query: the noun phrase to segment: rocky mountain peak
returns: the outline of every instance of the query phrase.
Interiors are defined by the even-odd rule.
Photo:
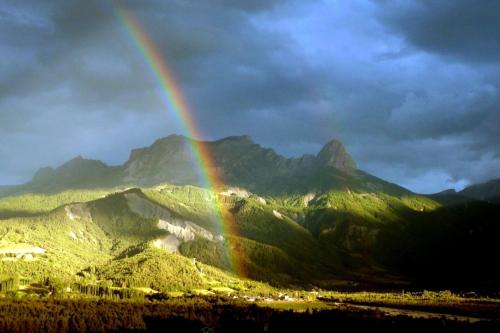
[[[326,144],[317,155],[317,160],[321,166],[327,166],[334,167],[344,172],[350,172],[358,168],[357,167],[354,161],[345,148],[341,142],[337,140],[332,140]]]

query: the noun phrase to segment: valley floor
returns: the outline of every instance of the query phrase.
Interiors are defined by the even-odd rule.
[[[5,296],[0,299],[0,332],[143,332],[305,332],[321,332],[350,330],[354,328],[365,329],[380,329],[386,331],[421,331],[427,329],[455,332],[470,331],[500,331],[500,299],[487,297],[463,297],[446,292],[402,293],[349,293],[325,292],[313,299],[297,299],[283,298],[279,300],[267,298],[204,296],[171,298],[158,301],[151,301],[134,299],[117,301],[95,298],[13,298]]]

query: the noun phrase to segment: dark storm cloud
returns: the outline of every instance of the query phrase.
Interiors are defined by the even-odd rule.
[[[500,57],[500,2],[493,0],[470,1],[466,0],[443,0],[441,1],[426,1],[384,2],[380,9],[380,15],[384,23],[398,33],[402,35],[417,47],[466,61],[479,62],[498,62]]]
[[[421,68],[416,79],[421,79],[421,89],[417,92],[407,91],[404,101],[399,107],[393,109],[388,124],[393,128],[389,132],[396,135],[398,145],[404,140],[414,143],[403,149],[398,149],[394,151],[412,151],[416,154],[405,157],[409,164],[417,167],[412,170],[425,169],[430,170],[434,169],[449,175],[450,184],[482,181],[499,176],[500,136],[498,129],[500,122],[500,87],[498,77],[500,72],[500,4],[496,1],[438,1],[434,2],[416,1],[406,2],[381,2],[376,11],[376,16],[386,31],[402,38],[408,49],[413,49],[413,54],[419,54],[429,61],[421,61],[419,65],[426,64],[432,68],[427,78],[425,69]]]
[[[254,36],[254,30],[249,24],[249,15],[274,8],[277,2],[247,1],[243,7],[240,2],[220,1],[213,6],[193,1],[106,2],[100,1],[53,1],[41,10],[36,2],[3,8],[1,18],[4,23],[0,33],[3,46],[1,60],[5,71],[0,78],[1,154],[9,163],[1,163],[2,182],[16,182],[27,179],[37,167],[46,164],[57,164],[77,154],[104,159],[113,163],[123,162],[130,148],[149,143],[160,136],[181,130],[175,118],[167,112],[161,102],[158,90],[143,59],[134,45],[124,26],[119,23],[115,6],[124,6],[133,12],[168,59],[185,90],[189,100],[196,100],[196,95],[202,95],[203,89],[222,76],[226,78],[218,88],[227,92],[223,84],[233,85],[234,81],[229,82],[238,62],[255,61],[246,53],[250,50],[268,49],[273,40]],[[234,113],[239,111],[233,103]],[[197,115],[201,121],[205,115]],[[200,71],[208,76],[199,76]],[[21,148],[26,154],[19,154]],[[232,95],[242,94],[241,90]],[[219,109],[212,105],[211,110]],[[214,133],[212,137],[222,136]]]
[[[118,5],[133,12],[170,64],[206,138],[214,139],[229,135],[250,134],[257,142],[288,155],[317,152],[326,141],[335,137],[343,140],[362,169],[419,191],[434,191],[500,176],[497,169],[500,161],[500,98],[498,26],[499,18],[497,2],[438,1],[434,2],[400,1],[233,1],[225,0],[203,1],[71,1],[22,1],[0,5],[0,174],[0,183],[24,182],[41,165],[56,165],[76,155],[102,159],[110,163],[121,163],[126,159],[129,149],[149,144],[157,138],[182,129],[177,119],[162,104],[161,93],[144,59],[118,18],[116,10]]]

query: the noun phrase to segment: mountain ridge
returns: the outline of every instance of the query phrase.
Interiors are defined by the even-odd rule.
[[[185,257],[176,269],[188,266],[191,271],[197,267],[187,258],[196,258],[202,263],[227,272],[230,268],[226,250],[237,252],[250,278],[276,285],[299,285],[331,287],[338,283],[358,283],[366,285],[448,285],[452,277],[458,286],[479,283],[487,288],[494,286],[496,274],[483,254],[497,252],[498,224],[494,223],[500,206],[472,200],[447,204],[428,196],[419,195],[359,170],[339,140],[331,140],[315,155],[310,154],[295,158],[285,158],[269,148],[263,148],[247,136],[225,138],[205,144],[226,187],[217,193],[199,185],[189,138],[173,135],[156,141],[148,147],[133,150],[128,161],[121,166],[109,166],[102,162],[78,156],[59,167],[41,169],[19,194],[0,198],[0,230],[5,248],[26,244],[46,249],[49,256],[33,263],[39,268],[17,261],[0,271],[9,274],[16,270],[40,280],[64,268],[64,274],[55,274],[68,281],[77,281],[89,271],[94,279],[113,280],[112,284],[159,288],[160,284],[155,283],[159,257],[170,263],[177,258],[164,253],[173,251]],[[235,226],[232,232],[220,233],[222,223],[212,209],[215,198],[222,208],[231,216]],[[176,280],[170,266],[160,266],[170,277],[164,281],[163,291],[168,291],[168,280]],[[114,269],[132,272],[129,277],[114,279]],[[148,275],[134,273],[145,259]],[[0,191],[17,190],[7,187],[0,187]],[[189,286],[202,286],[194,280]],[[114,268],[107,269],[110,259]],[[95,254],[100,261],[91,260]]]
[[[467,187],[458,193],[460,195],[479,200],[487,201],[491,202],[500,203],[500,178],[496,178],[498,179],[493,179],[486,182],[481,183],[472,185]]]
[[[355,188],[355,183],[364,176],[341,142],[337,140],[332,140],[325,144],[316,155],[310,154],[289,158],[282,156],[270,148],[266,148],[254,142],[249,135],[225,137],[216,141],[200,141],[210,153],[223,183],[229,186],[240,186],[257,193],[265,193],[274,190],[278,192],[305,192],[324,186],[345,186],[350,183]],[[110,166],[98,160],[86,159],[79,155],[56,168],[46,167],[39,169],[30,181],[22,185],[3,189],[3,195],[8,195],[31,192],[51,192],[69,189],[81,189],[99,187],[128,186],[151,186],[162,183],[185,185],[202,185],[196,165],[196,159],[191,146],[195,140],[181,135],[174,134],[158,139],[148,146],[131,150],[128,160],[121,165]],[[328,178],[327,184],[321,178]]]
[[[392,193],[407,194],[412,192],[396,184],[392,184],[360,170],[342,143],[336,139],[328,141],[317,153],[288,158],[281,155],[271,148],[264,147],[257,143],[248,135],[226,137],[212,141],[201,141],[210,152],[219,175],[225,185],[241,187],[258,194],[298,193],[319,192],[336,188],[362,189],[368,191],[388,191]],[[25,193],[51,193],[71,189],[84,189],[135,186],[152,186],[163,183],[203,186],[193,153],[191,145],[195,140],[182,135],[173,134],[155,140],[151,145],[130,150],[129,158],[122,164],[111,166],[99,160],[85,158],[79,155],[57,167],[42,167],[34,174],[31,181],[21,185],[0,186],[0,197]],[[460,191],[445,190],[428,196],[444,204],[459,203],[472,200],[482,200],[496,203],[500,202],[500,179],[495,179],[484,183],[472,185]]]
[[[430,195],[430,197],[436,199],[436,200],[446,204],[453,204],[460,203],[468,201],[475,200],[483,201],[493,203],[500,203],[500,178],[496,178],[482,183],[474,184],[466,187],[460,191],[458,191],[451,189],[446,190]]]

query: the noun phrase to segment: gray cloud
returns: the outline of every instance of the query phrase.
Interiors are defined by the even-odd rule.
[[[479,62],[498,62],[500,57],[500,22],[499,18],[500,12],[500,2],[490,0],[483,0],[471,2],[466,0],[444,0],[434,2],[428,1],[384,2],[380,9],[380,16],[383,22],[396,33],[400,34],[417,47],[464,61]]]
[[[120,1],[114,2],[72,0],[74,1],[24,1],[19,5],[0,4],[0,160],[0,184],[26,181],[39,166],[59,164],[79,154],[113,163],[123,163],[131,148],[149,144],[158,137],[183,130],[177,119],[163,104],[160,90],[145,61],[117,16],[116,6],[124,6],[134,13],[172,68],[200,127],[208,140],[238,134],[250,134],[257,141],[289,156],[317,152],[326,141],[333,137],[342,139],[362,169],[415,190],[430,192],[500,176],[497,169],[500,156],[500,99],[498,28],[500,17],[496,3],[484,1],[480,6],[463,1],[420,2],[412,1],[383,2],[277,1]]]

